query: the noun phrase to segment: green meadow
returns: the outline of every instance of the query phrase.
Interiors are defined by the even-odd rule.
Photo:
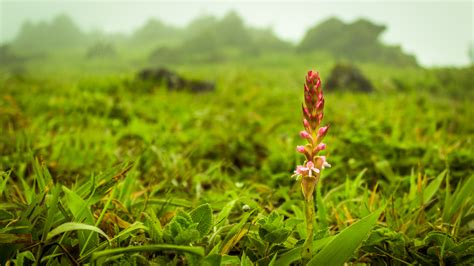
[[[339,57],[326,51],[303,52],[286,43],[257,41],[253,51],[215,41],[212,51],[198,54],[181,42],[179,33],[164,52],[159,43],[139,46],[119,39],[107,39],[114,48],[91,45],[31,52],[17,43],[2,47],[0,75],[0,264],[11,265],[332,265],[352,264],[356,265],[469,265],[474,263],[474,214],[473,205],[474,177],[473,68],[428,68],[419,66],[397,51],[393,53],[400,61]],[[301,259],[301,250],[306,236],[304,203],[300,182],[291,177],[294,169],[305,160],[294,148],[304,142],[297,133],[303,130],[301,108],[305,75],[311,69],[320,71],[325,97],[324,124],[330,124],[324,154],[333,167],[323,171],[314,196],[315,226],[312,260]],[[216,90],[198,93],[185,90],[170,90],[165,83],[139,80],[137,73],[143,68],[165,67],[188,79],[212,81]],[[372,83],[373,91],[369,93],[326,88],[332,69],[339,62],[352,63]],[[98,57],[86,56],[98,49]]]

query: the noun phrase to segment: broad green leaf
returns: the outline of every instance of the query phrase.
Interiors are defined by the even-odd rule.
[[[380,208],[380,209],[363,218],[359,221],[346,228],[337,235],[318,253],[308,262],[308,265],[342,265],[351,257],[362,242],[367,236],[377,221],[384,208]]]
[[[96,224],[95,223],[93,216],[90,209],[90,204],[84,200],[78,195],[73,191],[63,186],[63,190],[66,195],[67,205],[70,210],[74,216],[74,221],[79,222],[79,221],[90,225]],[[96,245],[98,238],[97,234],[94,232],[78,232],[79,243],[81,248],[87,250],[94,245]],[[91,233],[92,235],[89,241],[88,239]],[[89,244],[86,246],[86,242]]]
[[[91,225],[80,223],[73,222],[69,222],[60,225],[48,233],[47,236],[46,241],[50,240],[54,237],[60,234],[71,231],[76,231],[81,230],[92,231],[100,234],[110,241],[109,237],[99,228]]]
[[[83,199],[73,191],[63,186],[63,191],[64,191],[66,195],[66,199],[68,204],[66,205],[71,211],[76,221],[84,221],[91,224],[94,224],[94,220],[91,212],[90,211],[90,204]]]
[[[302,245],[284,253],[276,260],[275,265],[288,265],[301,259],[302,247]],[[334,236],[330,236],[325,238],[314,240],[313,245],[313,253],[315,253],[322,248],[334,238]]]
[[[212,226],[212,210],[209,204],[203,204],[190,212],[190,215],[193,221],[193,222],[198,223],[197,228],[198,231],[200,232],[201,236],[208,234]]]
[[[259,226],[258,233],[261,239],[272,244],[281,243],[285,241],[291,233],[291,230],[286,225],[283,221],[284,217],[278,214],[277,212],[273,211],[272,213],[263,219],[258,222]]]
[[[200,239],[201,235],[197,228],[198,224],[193,222],[191,216],[187,213],[182,211],[178,211],[178,212],[173,218],[166,226],[163,231],[163,237],[165,242],[181,245],[189,244],[196,241]]]

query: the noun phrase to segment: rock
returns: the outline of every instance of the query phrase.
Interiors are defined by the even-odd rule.
[[[345,64],[337,64],[332,70],[325,87],[329,90],[340,91],[363,92],[369,93],[373,91],[373,87],[371,83],[361,72],[358,68],[353,65]]]
[[[144,69],[138,73],[138,78],[143,81],[151,82],[159,84],[159,85],[164,84],[170,90],[186,90],[198,93],[198,92],[215,91],[215,85],[213,82],[196,80],[189,80],[182,77],[176,73],[165,68],[152,69],[146,68],[148,69]]]

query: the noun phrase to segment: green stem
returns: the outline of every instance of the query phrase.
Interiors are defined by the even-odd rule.
[[[306,224],[307,238],[305,242],[304,243],[302,253],[302,257],[305,261],[311,259],[312,255],[313,244],[314,226],[314,212],[313,195],[310,195],[305,201],[305,208]]]

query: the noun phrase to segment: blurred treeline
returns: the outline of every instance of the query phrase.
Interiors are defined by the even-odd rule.
[[[196,18],[185,27],[181,28],[169,25],[157,19],[150,19],[142,26],[129,35],[121,34],[108,34],[99,31],[85,32],[67,15],[59,15],[50,21],[37,23],[25,22],[15,39],[6,47],[2,47],[2,61],[15,61],[21,56],[44,56],[53,51],[86,49],[85,57],[109,57],[116,56],[118,50],[138,50],[147,52],[149,60],[174,63],[184,61],[218,62],[242,57],[254,57],[264,53],[309,53],[313,52],[326,53],[337,59],[364,62],[373,62],[401,66],[417,66],[415,56],[405,54],[398,46],[387,46],[379,40],[380,35],[385,31],[386,27],[363,19],[347,24],[336,18],[331,18],[309,29],[300,43],[294,44],[281,39],[269,28],[264,29],[247,26],[240,16],[234,12],[229,12],[224,17],[204,16]]]
[[[136,72],[145,67],[156,66],[175,67],[179,65],[187,65],[196,68],[196,64],[235,64],[270,67],[274,68],[279,67],[302,66],[302,71],[317,64],[320,69],[329,69],[340,62],[362,66],[362,72],[375,84],[376,90],[416,91],[423,90],[462,98],[474,96],[473,83],[474,67],[452,68],[422,68],[414,56],[404,53],[400,47],[384,44],[379,38],[386,29],[385,25],[378,25],[366,19],[360,19],[348,24],[336,18],[330,18],[309,28],[299,44],[280,39],[270,28],[257,28],[247,25],[236,12],[231,11],[221,18],[213,16],[199,16],[184,27],[176,27],[154,18],[149,19],[140,27],[130,34],[118,33],[112,34],[99,31],[85,32],[69,16],[62,14],[49,21],[33,22],[25,22],[16,37],[10,42],[0,46],[0,68],[16,75],[35,74],[43,76],[65,69],[74,69],[81,72],[92,70],[98,73],[108,68],[123,73]],[[473,48],[468,53],[474,58]]]

